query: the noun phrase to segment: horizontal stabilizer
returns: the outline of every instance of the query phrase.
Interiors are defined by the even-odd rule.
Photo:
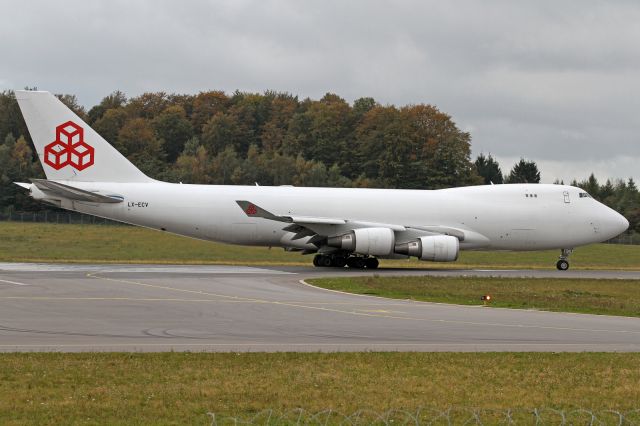
[[[118,203],[122,202],[124,198],[118,195],[103,195],[66,185],[53,181],[41,179],[32,179],[33,184],[40,190],[46,194],[76,201],[82,201],[96,203]]]

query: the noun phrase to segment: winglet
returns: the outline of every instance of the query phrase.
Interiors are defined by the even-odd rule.
[[[250,217],[257,217],[276,221],[285,222],[289,223],[293,221],[288,217],[280,216],[276,215],[264,209],[249,201],[243,200],[236,200],[236,202],[246,215]]]
[[[32,184],[31,183],[17,182],[12,182],[15,184],[25,189],[30,189]]]

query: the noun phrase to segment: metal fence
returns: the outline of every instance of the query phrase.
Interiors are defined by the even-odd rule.
[[[59,211],[48,211],[31,212],[19,212],[11,211],[4,213],[0,212],[0,221],[32,222],[43,223],[74,224],[93,224],[116,225],[124,225],[121,223],[107,219],[75,212]]]
[[[344,414],[331,409],[315,412],[298,409],[282,412],[275,410],[265,410],[249,416],[219,416],[212,412],[207,413],[211,426],[226,425],[392,425],[554,425],[640,425],[640,409],[621,411],[610,409],[601,410],[579,409],[564,410],[551,408],[512,409],[449,408],[444,410],[428,408],[421,408],[417,410],[390,410],[383,412],[360,410],[350,414]]]
[[[65,211],[56,211],[18,212],[9,210],[7,213],[0,212],[0,221],[34,222],[43,223],[78,224],[94,224],[117,225],[125,225],[119,222],[80,213]],[[604,243],[611,244],[640,245],[640,234],[635,233],[624,233]]]
[[[634,232],[631,233],[625,233],[618,236],[610,240],[606,241],[607,244],[615,244],[636,245],[640,245],[640,234]]]

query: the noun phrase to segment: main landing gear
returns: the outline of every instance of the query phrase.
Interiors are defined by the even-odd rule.
[[[561,249],[561,254],[560,254],[558,262],[556,264],[557,269],[563,271],[565,271],[569,269],[569,265],[568,258],[572,252],[574,250],[572,249]]]
[[[347,257],[338,255],[329,255],[319,254],[314,257],[313,262],[314,266],[319,267],[333,267],[342,268],[345,266],[356,269],[377,269],[379,265],[378,259],[374,257],[369,257],[351,256]]]

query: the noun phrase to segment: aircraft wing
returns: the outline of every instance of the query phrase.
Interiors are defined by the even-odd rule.
[[[356,228],[373,227],[382,227],[391,229],[396,232],[404,232],[408,231],[421,232],[428,234],[450,235],[456,237],[462,242],[465,238],[465,230],[444,226],[414,226],[372,222],[347,219],[274,214],[249,201],[243,200],[235,201],[247,216],[282,222],[288,224],[283,230],[296,233],[292,240],[308,237],[312,237],[309,242],[313,244],[319,243],[329,237],[337,234],[344,233]]]
[[[32,179],[32,182],[35,187],[47,195],[76,201],[80,201],[96,203],[119,203],[125,199],[118,195],[102,195],[97,193],[84,190],[50,180],[40,179]],[[24,184],[16,183],[25,188]]]

